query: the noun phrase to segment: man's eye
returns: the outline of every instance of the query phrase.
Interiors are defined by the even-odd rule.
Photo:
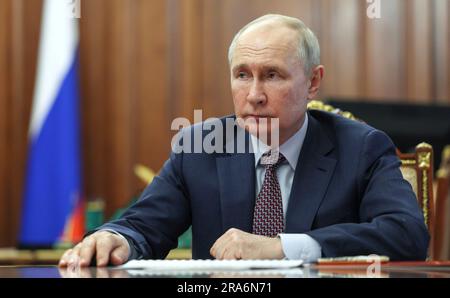
[[[244,72],[239,72],[238,74],[238,78],[242,79],[247,78],[247,74]]]
[[[270,79],[275,79],[279,78],[279,77],[278,73],[274,72],[269,72],[267,77]]]

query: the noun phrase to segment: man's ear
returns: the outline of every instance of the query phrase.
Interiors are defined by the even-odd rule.
[[[319,90],[322,78],[323,78],[324,72],[324,67],[323,65],[319,65],[313,68],[309,83],[308,94],[308,99],[312,99],[315,98]]]

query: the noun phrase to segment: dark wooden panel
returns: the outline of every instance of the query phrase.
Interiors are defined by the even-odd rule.
[[[226,54],[224,50],[226,42],[223,37],[223,28],[221,12],[221,4],[224,1],[216,0],[210,1],[203,1],[203,18],[204,24],[201,33],[203,37],[202,52],[203,52],[202,63],[202,70],[203,78],[202,86],[203,90],[202,95],[202,107],[206,117],[217,117],[226,112],[218,108],[220,101],[231,101],[231,96],[228,85],[229,78]],[[228,107],[227,113],[231,113],[232,108]],[[216,83],[221,80],[221,84]],[[223,87],[227,90],[222,90]]]
[[[86,193],[89,200],[97,198],[105,200],[108,216],[118,208],[127,204],[129,200],[144,185],[133,175],[133,168],[138,161],[158,171],[167,156],[170,148],[169,138],[170,126],[167,115],[169,111],[166,93],[168,77],[167,70],[167,56],[166,3],[162,1],[135,1],[131,2],[94,0],[84,4],[81,25],[81,64],[83,99],[83,120]]]
[[[179,113],[183,113],[179,109],[183,107],[183,93],[178,84],[172,85],[171,77],[176,77],[180,75],[176,66],[173,72],[169,71],[170,63],[172,59],[169,43],[169,13],[165,2],[152,3],[145,0],[139,0],[136,12],[136,44],[133,65],[139,66],[135,72],[135,89],[133,105],[133,156],[131,168],[140,163],[145,165],[158,172],[169,155],[171,134],[170,128],[171,120]],[[133,192],[136,192],[144,186],[132,173]],[[169,90],[177,89],[177,97],[169,98]]]
[[[10,127],[10,157],[13,164],[10,166],[11,184],[10,200],[7,210],[11,210],[10,215],[10,233],[9,238],[11,243],[15,243],[19,229],[25,172],[28,148],[28,130],[35,79],[37,55],[40,30],[40,24],[42,8],[42,0],[27,1],[23,0],[13,1],[12,50],[12,99],[10,113],[11,120]]]
[[[0,123],[2,134],[0,148],[0,161],[2,165],[0,170],[2,189],[0,196],[0,208],[4,214],[0,214],[2,218],[0,225],[0,245],[15,245],[17,238],[20,219],[20,215],[27,150],[28,125],[34,84],[38,38],[40,28],[41,0],[26,1],[22,0],[9,1],[1,1],[1,10],[0,62],[2,71],[0,77],[0,109],[2,113]]]
[[[174,89],[178,90],[176,94],[171,95],[170,101],[173,105],[172,110],[173,116],[183,116],[193,121],[193,115],[192,110],[202,108],[203,75],[202,70],[204,56],[203,49],[203,34],[202,30],[204,26],[203,0],[197,0],[189,1],[177,0],[172,2],[167,14],[170,26],[168,29],[175,34],[170,35],[169,58],[168,62],[170,66],[169,72],[169,76],[174,78],[170,82],[170,90]]]
[[[320,15],[321,24],[319,41],[321,48],[321,62],[325,67],[325,74],[322,89],[322,95],[327,96],[349,98],[361,98],[364,91],[364,80],[365,76],[364,67],[364,52],[365,54],[364,36],[365,2],[356,0],[332,1],[334,0],[321,0]]]
[[[8,214],[10,211],[5,208],[8,204],[10,190],[9,185],[9,174],[8,169],[10,165],[8,153],[8,124],[9,116],[8,116],[10,101],[10,74],[11,70],[10,59],[10,52],[11,48],[6,46],[0,46],[0,130],[0,246],[6,246],[9,242],[9,221]],[[11,3],[8,1],[0,1],[0,45],[7,45],[10,43],[11,23],[10,24]]]
[[[103,106],[106,114],[106,124],[105,131],[107,135],[106,142],[106,169],[107,185],[106,194],[108,201],[107,210],[109,215],[130,199],[132,194],[130,181],[133,174],[132,169],[132,138],[131,123],[132,117],[131,113],[132,91],[135,87],[133,77],[134,69],[132,63],[134,33],[133,28],[134,21],[130,2],[119,0],[109,0],[104,6],[107,16],[107,24],[105,34],[107,38],[104,53],[107,62],[104,75],[106,82],[105,102]]]
[[[365,96],[371,98],[379,100],[400,100],[405,97],[406,80],[405,79],[405,52],[407,47],[406,42],[405,29],[406,23],[405,12],[405,1],[401,0],[394,0],[390,1],[383,1],[381,7],[381,19],[365,19],[366,24],[365,41],[367,50],[365,56],[366,70],[366,85]]]
[[[106,132],[107,125],[106,120],[106,108],[109,104],[106,95],[106,82],[105,78],[107,61],[105,55],[107,51],[105,29],[108,25],[108,17],[104,8],[106,3],[104,0],[92,0],[82,2],[82,13],[80,21],[80,72],[81,94],[82,138],[82,151],[84,163],[83,172],[83,177],[85,193],[88,200],[105,200],[108,186],[106,165],[108,165],[106,140],[108,136]]]
[[[411,0],[406,2],[406,13],[407,17],[406,28],[406,47],[405,51],[406,57],[406,63],[403,71],[407,80],[406,89],[406,97],[409,101],[420,102],[425,102],[433,100],[431,80],[433,74],[431,69],[432,63],[432,24],[431,15],[433,3],[426,0]]]
[[[105,44],[106,36],[105,32],[106,20],[105,0],[92,0],[94,1],[83,2],[80,23],[80,43],[79,47],[80,59],[81,110],[82,124],[82,151],[84,163],[83,172],[83,181],[86,200],[106,200],[107,179],[106,158],[106,140],[107,136],[105,132],[106,122],[106,113],[105,108],[107,104],[106,91],[105,69],[106,65],[105,52]]]
[[[12,182],[11,195],[9,210],[12,210],[11,215],[11,233],[10,238],[13,243],[17,240],[17,233],[20,222],[21,208],[23,196],[23,189],[28,149],[28,129],[35,82],[37,57],[40,31],[40,24],[42,9],[42,0],[36,0],[28,1],[26,0],[21,0],[17,1],[13,1],[13,16],[14,14],[13,26],[18,28],[13,28],[13,70],[18,71],[13,73],[13,91],[11,112],[12,118],[11,131],[12,135],[11,140],[11,155],[15,166],[11,167]]]
[[[434,3],[433,15],[432,20],[434,20],[433,29],[433,46],[434,44],[433,61],[434,75],[433,75],[435,95],[434,96],[437,102],[444,104],[450,104],[450,25],[450,1],[446,0],[435,0]]]

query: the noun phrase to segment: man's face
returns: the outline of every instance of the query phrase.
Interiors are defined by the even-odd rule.
[[[267,128],[257,123],[262,118],[279,118],[279,140],[281,144],[294,134],[302,126],[307,106],[307,102],[309,95],[309,81],[305,75],[302,64],[297,54],[297,42],[296,33],[291,29],[281,26],[276,27],[263,25],[245,32],[240,38],[234,52],[231,65],[231,86],[236,117],[246,120],[246,124],[250,123],[246,128],[252,135],[257,135],[259,125],[260,135],[266,133],[270,134],[270,124]]]

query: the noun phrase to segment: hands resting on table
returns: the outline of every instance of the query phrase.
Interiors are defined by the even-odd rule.
[[[89,267],[95,256],[96,266],[101,267],[112,265],[120,265],[128,261],[131,252],[128,242],[123,236],[107,231],[99,231],[90,235],[85,238],[73,248],[66,251],[61,258],[59,264],[60,267]],[[281,241],[278,237],[274,238],[256,235],[245,232],[235,228],[231,228],[220,237],[216,241],[210,249],[211,256],[217,259],[280,259],[284,258]]]

